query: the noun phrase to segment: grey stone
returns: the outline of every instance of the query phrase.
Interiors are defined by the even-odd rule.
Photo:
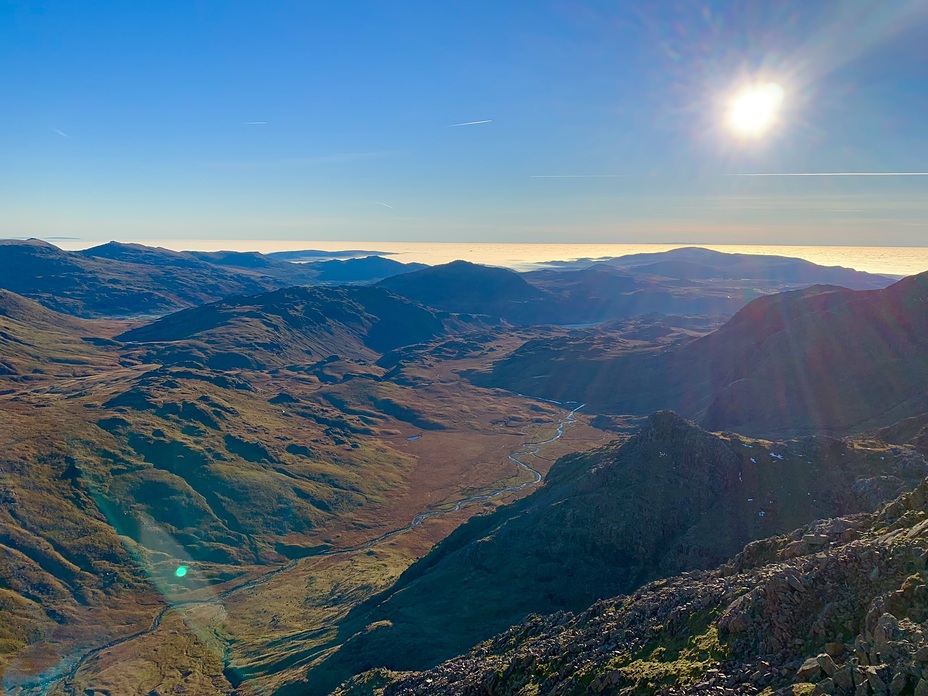
[[[874,694],[878,696],[882,696],[889,693],[888,685],[882,677],[880,668],[875,667],[867,667],[866,677],[867,675],[867,680]]]
[[[799,681],[806,681],[813,680],[821,675],[821,668],[816,657],[809,657],[797,671],[796,676]]]
[[[838,669],[837,666],[829,654],[820,654],[816,659],[821,668],[828,677],[832,677]]]
[[[832,677],[833,680],[836,686],[846,691],[851,691],[854,687],[854,682],[851,667],[846,665],[836,670]]]
[[[908,684],[908,680],[905,674],[900,672],[894,675],[889,687],[890,693],[893,696],[899,696],[906,688]]]
[[[827,535],[811,534],[805,534],[802,538],[802,542],[811,545],[825,545],[829,543],[829,538]]]

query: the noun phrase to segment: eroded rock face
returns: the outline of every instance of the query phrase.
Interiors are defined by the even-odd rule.
[[[878,512],[814,523],[791,534],[752,543],[732,561],[712,571],[691,573],[649,584],[633,595],[599,602],[581,614],[562,613],[530,619],[460,657],[421,673],[363,675],[342,687],[341,693],[426,694],[812,694],[928,694],[928,479],[912,491],[883,506]],[[815,544],[802,541],[814,534]]]

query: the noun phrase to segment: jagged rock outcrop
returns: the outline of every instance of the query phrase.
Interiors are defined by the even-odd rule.
[[[695,572],[651,583],[632,595],[599,602],[580,614],[559,613],[544,617],[535,616],[462,656],[426,672],[399,674],[380,671],[359,676],[338,690],[342,694],[426,695],[435,694],[667,694],[871,694],[899,696],[928,693],[928,479],[911,492],[887,504],[876,512],[817,522],[788,534],[750,544],[733,560],[710,572]]]
[[[917,485],[928,474],[923,457],[908,446],[889,447],[877,441],[817,437],[781,442],[754,440],[730,433],[710,433],[670,411],[653,413],[634,437],[591,451],[561,458],[549,471],[544,487],[522,501],[469,521],[409,568],[390,589],[352,611],[341,630],[349,638],[306,677],[306,694],[328,694],[336,682],[373,665],[400,670],[425,669],[462,652],[533,613],[581,611],[598,599],[635,591],[647,582],[687,571],[712,568],[732,557],[751,541],[786,532],[811,520],[868,511]],[[795,557],[821,548],[826,539],[817,532],[791,540],[787,555]],[[338,676],[330,687],[325,680]]]

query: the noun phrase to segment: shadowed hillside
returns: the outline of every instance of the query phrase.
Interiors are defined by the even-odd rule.
[[[928,410],[928,365],[923,358],[928,347],[928,273],[904,279],[884,290],[858,291],[822,286],[759,298],[737,313],[728,323],[709,335],[659,352],[643,351],[602,359],[577,359],[569,340],[530,342],[495,365],[491,373],[474,377],[479,383],[551,398],[583,398],[595,408],[621,413],[641,413],[660,408],[672,408],[712,429],[731,429],[753,434],[859,430],[881,426]]]
[[[532,613],[581,610],[597,599],[632,591],[648,581],[690,569],[714,567],[752,540],[779,533],[814,519],[868,510],[918,483],[928,471],[928,462],[910,447],[892,449],[880,442],[811,438],[779,443],[708,433],[668,411],[652,415],[639,433],[624,443],[563,458],[550,471],[542,490],[489,516],[473,518],[402,575],[391,589],[356,609],[341,628],[346,642],[330,657],[308,673],[305,683],[285,693],[326,693],[339,680],[375,665],[403,669],[427,667],[464,650]]]
[[[460,657],[420,674],[398,674],[379,669],[360,676],[336,692],[340,696],[396,696],[540,694],[621,694],[631,696],[701,694],[735,695],[856,694],[921,694],[928,690],[928,568],[928,480],[871,514],[817,521],[788,534],[751,543],[734,559],[712,571],[686,574],[648,584],[633,595],[597,602],[581,613],[532,617]]]
[[[382,280],[381,286],[415,301],[441,310],[493,315],[517,325],[542,324],[586,324],[649,314],[716,315],[730,316],[751,300],[764,295],[826,282],[856,289],[884,288],[894,279],[843,268],[822,267],[800,259],[768,256],[728,254],[690,247],[647,256],[647,263],[635,256],[561,264],[550,264],[550,268],[518,274],[513,271],[458,261]]]

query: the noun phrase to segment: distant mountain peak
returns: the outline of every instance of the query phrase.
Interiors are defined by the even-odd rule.
[[[15,239],[10,238],[6,239],[0,239],[0,245],[11,246],[23,246],[48,247],[58,249],[56,246],[44,240],[36,238],[20,239]]]

